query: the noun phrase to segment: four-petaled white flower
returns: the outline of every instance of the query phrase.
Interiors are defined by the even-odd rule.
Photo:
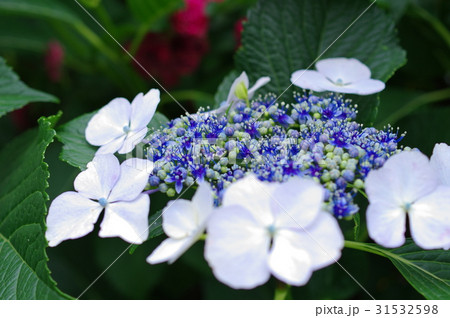
[[[394,248],[403,245],[405,241],[406,218],[408,214],[411,235],[416,244],[424,249],[450,248],[450,187],[443,185],[435,168],[442,168],[442,164],[450,168],[448,161],[443,163],[442,158],[449,158],[448,150],[444,153],[437,147],[430,162],[426,156],[418,151],[405,151],[395,155],[388,159],[381,169],[370,171],[366,179],[366,191],[370,202],[367,212],[367,224],[369,235],[375,242],[385,247]],[[446,178],[449,174],[449,170],[444,169]]]
[[[291,82],[295,85],[304,89],[309,89],[318,92],[329,91],[343,93],[362,95],[370,95],[381,91],[385,88],[385,84],[379,80],[371,79],[371,72],[369,68],[358,60],[353,58],[331,58],[318,61],[316,64],[317,71],[309,70],[299,70],[294,72],[291,76]]]
[[[265,85],[270,81],[270,77],[263,77],[259,78],[253,86],[249,89],[249,80],[247,75],[244,70],[239,77],[234,80],[231,87],[226,101],[222,103],[222,105],[216,110],[213,111],[219,113],[224,113],[238,101],[241,100],[247,100],[251,99],[254,95],[257,89]]]
[[[297,286],[306,284],[313,271],[333,263],[340,257],[344,242],[342,233],[335,218],[328,213],[321,210],[323,202],[324,190],[320,185],[311,180],[299,178],[293,178],[283,184],[267,183],[259,180],[254,176],[250,175],[228,186],[224,194],[223,204],[208,220],[205,256],[217,279],[233,288],[249,289],[265,283],[272,273],[276,278],[289,284]]]
[[[164,210],[162,216],[163,220],[162,224],[164,231],[168,236],[153,252],[147,259],[147,263],[154,264],[168,261],[169,264],[174,262],[190,247],[194,244],[205,231],[206,222],[213,210],[213,195],[210,185],[206,182],[201,182],[191,202],[182,198],[175,201],[170,201]]]
[[[151,120],[155,112],[160,99],[160,91],[157,89],[152,89],[145,95],[139,93],[131,103],[126,98],[115,98],[105,106],[98,111],[90,120],[85,131],[86,140],[91,144],[95,146],[102,146],[98,149],[97,154],[105,154],[117,152],[123,154],[131,152],[134,148],[145,136],[148,130],[147,125]]]
[[[147,184],[149,175],[153,167],[152,163],[147,160],[134,158],[126,160],[121,165],[115,155],[109,154],[107,155],[98,155],[87,165],[87,169],[79,174],[74,181],[74,187],[77,192],[71,191],[63,193],[52,201],[47,218],[47,226],[46,237],[49,242],[49,246],[56,246],[62,241],[81,237],[93,231],[94,225],[103,209],[106,210],[99,234],[100,237],[113,237],[117,236],[130,243],[140,244],[148,237],[148,217],[150,202],[149,195],[141,193]]]

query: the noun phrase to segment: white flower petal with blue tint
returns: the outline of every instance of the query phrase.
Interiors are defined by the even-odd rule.
[[[300,241],[295,240],[296,237],[291,236],[292,231],[283,230],[279,230],[273,241],[273,244],[268,259],[268,263],[272,273],[276,277],[280,280],[288,284],[295,286],[300,286],[306,284],[312,275],[312,261],[311,256],[303,247]]]
[[[331,58],[318,61],[316,64],[317,71],[309,70],[299,70],[294,72],[291,76],[291,80],[292,84],[304,89],[308,89],[319,92],[328,91],[351,94],[364,95],[370,95],[382,91],[385,87],[384,82],[375,79],[371,79],[371,72],[369,68],[358,60],[351,58]]]
[[[120,166],[120,176],[115,184],[108,197],[108,202],[123,201],[133,201],[139,195],[142,193],[148,182],[148,178],[153,168],[153,164],[149,160],[136,158],[132,158],[124,161]]]
[[[268,226],[274,222],[274,218],[271,212],[271,207],[270,205],[272,193],[276,186],[267,182],[262,182],[254,175],[249,175],[233,183],[224,193],[222,205],[225,206],[240,204],[239,205],[247,209],[250,213],[254,213],[254,218],[264,226]]]
[[[69,191],[71,192],[66,192],[54,199],[50,206],[46,222],[47,222],[47,226],[46,237],[49,242],[49,246],[55,246],[65,240],[79,238],[89,233],[94,229],[94,225],[98,218],[103,208],[99,203],[91,200],[75,192]]]
[[[270,243],[270,237],[265,228],[261,226],[260,222],[254,219],[254,213],[252,213],[244,207],[236,205],[220,208],[212,214],[208,223],[207,230],[208,233],[205,248],[205,257],[211,267],[216,278],[223,283],[235,289],[250,289],[265,283],[270,277],[270,270],[267,262]]]
[[[416,244],[424,249],[436,249],[441,248],[448,249],[450,246],[450,187],[446,186],[439,186],[434,192],[420,199],[412,205],[412,207],[409,213],[411,234]]]
[[[314,270],[335,262],[339,257],[344,244],[343,236],[335,219],[321,210],[323,202],[323,189],[313,181],[299,178],[293,178],[283,184],[262,182],[251,175],[249,175],[232,184],[225,190],[223,204],[210,218],[207,229],[205,256],[217,279],[233,288],[253,288],[268,281],[271,273],[279,279],[289,284],[299,286],[306,283]]]
[[[74,186],[75,190],[86,197],[97,200],[101,198],[107,198],[120,176],[120,165],[118,159],[112,155],[98,155],[93,158],[93,160],[87,164],[87,169],[79,174],[74,181]]]
[[[79,174],[74,182],[75,188],[78,192],[66,192],[57,197],[52,203],[47,218],[47,225],[48,229],[46,235],[52,247],[64,240],[81,237],[93,230],[93,225],[97,220],[101,211],[105,208],[105,216],[102,222],[99,236],[104,237],[119,236],[129,243],[140,244],[148,237],[148,217],[150,202],[148,194],[141,194],[147,184],[150,171],[147,167],[153,165],[142,159],[130,159],[119,165],[118,159],[112,154],[95,156],[92,162],[88,163],[87,169]]]
[[[87,126],[85,131],[86,139],[90,144],[97,146],[101,146],[97,152],[99,154],[115,153],[117,151],[122,154],[131,152],[137,144],[141,142],[147,132],[147,125],[151,120],[156,110],[157,105],[160,101],[159,90],[153,88],[145,96],[141,93],[137,95],[131,103],[127,100],[123,98],[117,98],[113,100],[101,109],[92,117]]]
[[[444,143],[436,144],[433,150],[433,153],[430,159],[430,163],[432,167],[436,172],[441,183],[445,185],[450,186],[450,146]]]
[[[249,89],[249,80],[247,75],[245,71],[240,74],[239,78],[236,78],[232,84],[226,101],[222,103],[218,109],[211,111],[218,114],[225,113],[230,107],[232,108],[234,104],[241,99],[236,95],[236,90],[238,89],[239,85],[243,85],[247,91],[247,98],[250,99],[253,97],[257,89],[258,89],[270,82],[270,77],[263,77],[259,78],[253,86]]]
[[[191,201],[180,199],[169,202],[163,212],[162,217],[162,226],[168,238],[157,247],[147,259],[150,264],[154,264],[167,261],[171,263],[177,259],[189,248],[195,243],[204,232],[206,227],[206,223],[213,209],[213,193],[210,185],[206,182],[200,183],[196,193]]]
[[[141,244],[148,238],[148,215],[150,207],[150,197],[146,194],[142,194],[132,201],[119,201],[107,204],[105,208],[105,215],[100,228],[99,237],[119,237],[128,242],[134,244]]]
[[[182,239],[178,239],[168,238],[161,243],[152,253],[151,255],[147,257],[146,261],[150,264],[156,264],[164,262],[168,262],[170,265],[174,262],[187,250],[195,243],[194,237],[186,237]]]

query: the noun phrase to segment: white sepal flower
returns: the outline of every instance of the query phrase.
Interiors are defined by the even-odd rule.
[[[375,242],[385,247],[394,248],[403,245],[405,241],[406,218],[408,214],[411,234],[413,239],[417,245],[424,249],[450,248],[450,187],[440,185],[439,177],[431,165],[427,157],[418,151],[405,151],[389,158],[381,169],[370,171],[366,179],[366,191],[370,202],[367,212],[367,224],[369,235]]]
[[[191,202],[182,198],[175,201],[170,201],[164,210],[162,216],[163,219],[162,224],[164,231],[169,237],[161,243],[152,253],[147,259],[147,263],[155,264],[167,261],[170,264],[174,262],[188,249],[194,244],[205,231],[206,222],[213,209],[213,195],[211,187],[208,182],[201,182]]]
[[[126,98],[116,98],[103,107],[92,117],[87,126],[85,132],[86,141],[95,146],[102,146],[98,149],[97,154],[105,154],[117,152],[123,154],[131,152],[134,148],[145,136],[148,130],[147,125],[151,120],[155,112],[160,99],[160,91],[157,89],[152,89],[145,95],[139,93],[131,103]]]
[[[235,79],[231,86],[227,99],[217,110],[213,111],[217,113],[222,113],[226,112],[229,107],[234,105],[237,101],[242,100],[248,100],[252,98],[255,94],[256,90],[270,82],[270,77],[263,77],[259,78],[253,86],[249,89],[249,80],[247,75],[244,70],[239,77]]]
[[[291,80],[292,84],[305,89],[309,89],[318,92],[329,91],[343,93],[362,95],[370,95],[382,91],[385,87],[385,83],[379,80],[371,79],[371,72],[369,68],[358,60],[353,58],[329,58],[317,62],[316,67],[317,71],[309,70],[299,70],[294,72],[291,76]]]
[[[340,257],[344,242],[343,236],[336,220],[328,213],[321,210],[324,193],[323,188],[312,180],[293,178],[282,184],[266,183],[259,180],[254,176],[250,175],[228,186],[224,194],[223,204],[208,220],[205,256],[217,279],[233,288],[249,289],[265,283],[272,274],[279,279],[291,285],[299,286],[307,283],[313,271],[333,263]]]
[[[443,185],[450,186],[450,146],[444,143],[436,144],[433,150],[433,153],[430,159],[430,163],[433,169],[436,171],[440,181]]]
[[[99,237],[119,237],[130,243],[140,244],[148,237],[148,216],[150,204],[149,195],[141,193],[147,184],[149,175],[153,167],[153,163],[143,159],[129,159],[120,164],[117,158],[111,154],[106,155],[98,155],[87,165],[87,169],[79,174],[74,181],[74,187],[77,192],[71,191],[63,193],[52,201],[47,218],[47,226],[46,237],[49,242],[49,246],[55,246],[64,240],[79,238],[91,232],[101,212],[105,209],[105,214],[99,232]]]

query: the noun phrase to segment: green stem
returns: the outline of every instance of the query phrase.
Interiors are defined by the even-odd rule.
[[[450,32],[442,22],[426,10],[418,6],[412,6],[412,13],[419,17],[425,21],[435,30],[437,34],[441,36],[444,41],[448,46],[450,49]]]
[[[116,53],[107,46],[104,43],[101,39],[84,24],[80,22],[75,24],[74,27],[92,46],[96,48],[112,61],[117,61],[118,57]]]
[[[358,242],[354,241],[346,241],[348,240],[344,241],[344,247],[350,248],[367,252],[375,254],[381,256],[386,257],[386,252],[382,251],[381,252],[378,248],[368,245],[365,243]]]
[[[290,298],[290,290],[291,286],[286,284],[282,282],[277,282],[277,286],[276,287],[274,296],[274,300],[286,300]]]
[[[445,100],[450,98],[450,87],[445,89],[439,90],[423,94],[418,97],[407,103],[402,107],[393,112],[389,117],[385,119],[383,123],[380,124],[380,126],[385,126],[390,123],[394,123],[411,113],[415,110],[419,108],[424,105],[430,104],[438,101]]]

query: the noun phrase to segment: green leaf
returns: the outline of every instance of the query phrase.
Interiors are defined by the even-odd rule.
[[[236,70],[232,70],[222,81],[218,88],[216,93],[214,97],[215,104],[213,108],[211,109],[215,109],[218,108],[223,101],[226,101],[229,93],[229,91],[233,82],[239,75],[239,74]]]
[[[0,57],[0,117],[11,111],[18,109],[31,102],[58,102],[57,98],[51,95],[32,89],[25,85],[6,63],[4,59]]]
[[[157,112],[156,111],[153,117],[148,126],[150,132],[153,129],[158,129],[162,126],[166,124],[169,120],[166,116],[161,113]]]
[[[162,226],[162,216],[163,210],[160,210],[149,217],[149,234],[148,239],[154,238],[163,234],[164,234],[164,232]]]
[[[411,239],[408,239],[405,245],[399,248],[391,249],[386,249],[374,244],[354,242],[346,242],[346,247],[354,248],[383,256],[389,258],[409,283],[420,293],[428,299],[450,299],[450,251],[438,250],[423,250],[413,243]]]
[[[89,121],[96,112],[85,114],[59,127],[57,134],[57,138],[64,144],[60,157],[61,160],[81,170],[85,169],[87,164],[92,160],[98,148],[91,145],[85,140],[85,130]],[[153,129],[159,129],[161,125],[163,125],[168,122],[167,117],[160,113],[156,112],[153,117],[148,126],[150,130]]]
[[[0,0],[0,13],[3,12],[9,14],[14,14],[30,16],[49,19],[62,21],[70,23],[76,23],[81,22],[76,14],[60,1],[54,0],[38,0],[40,1],[32,0]]]
[[[282,100],[291,100],[293,88],[290,81],[290,76],[295,70],[310,68],[317,58],[322,59],[334,57],[350,57],[358,59],[370,67],[373,78],[387,81],[399,67],[406,63],[406,54],[398,45],[393,20],[386,15],[379,7],[372,6],[363,14],[370,5],[370,1],[350,0],[335,1],[331,0],[284,0],[280,1],[262,0],[248,13],[248,21],[244,26],[244,30],[242,34],[242,46],[236,56],[236,64],[240,70],[245,70],[252,81],[264,76],[270,76],[271,80],[268,84],[261,88],[260,93],[272,92],[278,95],[283,94]],[[364,100],[359,101],[359,111],[365,113],[376,113],[376,100],[372,99]],[[370,119],[375,116],[367,115],[365,117]]]
[[[47,211],[45,201],[49,200],[45,190],[48,186],[47,180],[49,176],[48,170],[44,158],[46,148],[53,140],[55,132],[52,128],[59,116],[39,119],[39,131],[30,131],[16,138],[0,152],[0,165],[2,169],[0,173],[0,228],[0,299],[64,299],[69,297],[58,290],[55,283],[50,276],[50,272],[47,266],[48,259],[45,251],[46,245],[44,219]]]
[[[96,152],[97,148],[88,143],[85,138],[85,130],[89,121],[96,112],[85,114],[59,127],[57,134],[57,138],[64,144],[60,157],[61,160],[81,170],[85,169],[88,162],[92,160]]]
[[[132,13],[136,18],[138,20],[146,25],[150,26],[159,19],[169,15],[171,13],[183,6],[183,0],[154,0],[150,1],[146,0],[127,0],[127,3]]]

